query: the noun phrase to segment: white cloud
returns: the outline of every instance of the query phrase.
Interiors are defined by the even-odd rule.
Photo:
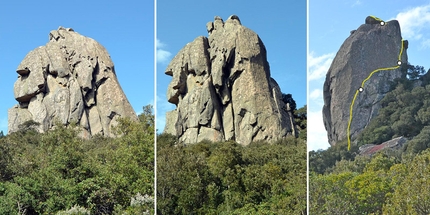
[[[418,40],[424,37],[427,37],[425,29],[429,29],[430,23],[430,4],[428,5],[420,6],[409,9],[399,13],[397,15],[394,19],[398,20],[401,26],[402,34],[405,39],[414,40]]]
[[[308,114],[308,126],[307,124],[308,135],[307,139],[308,145],[308,151],[316,150],[321,149],[326,149],[330,146],[328,142],[327,134],[325,129],[322,117],[322,113],[321,110],[319,111],[309,111]]]
[[[315,89],[310,93],[309,97],[310,99],[315,100],[322,98],[323,94],[323,91],[320,89]]]
[[[332,61],[333,61],[334,53],[331,53],[325,54],[321,56],[315,56],[315,52],[310,52],[310,53],[308,57],[308,66],[309,72],[308,77],[308,81],[314,80],[318,80],[325,77],[326,74],[330,66]]]
[[[321,110],[324,103],[323,102],[323,90],[319,88],[318,88],[310,91],[309,96],[309,103],[311,111],[316,110]]]
[[[351,7],[357,6],[362,4],[363,3],[359,0],[355,0],[357,1],[354,1],[353,5]]]
[[[169,51],[165,50],[166,44],[162,42],[157,38],[156,41],[156,59],[157,63],[167,63],[169,61],[172,54]]]
[[[311,151],[311,150],[326,149],[330,146],[328,142],[327,133],[325,129],[322,116],[323,98],[323,89],[321,83],[325,78],[325,76],[332,62],[335,55],[334,53],[330,53],[316,56],[314,52],[310,52],[308,59],[308,70],[309,68],[308,81],[314,80],[314,82],[307,83],[309,84],[308,127],[307,126],[308,134],[308,150]]]
[[[156,47],[157,49],[165,47],[167,45],[164,43],[162,43],[157,37],[156,42]]]
[[[421,47],[419,48],[423,49],[430,48],[430,39],[426,39],[421,42]]]
[[[157,63],[167,63],[169,61],[171,54],[170,52],[165,50],[159,49],[157,49],[157,56],[156,54],[157,59]]]

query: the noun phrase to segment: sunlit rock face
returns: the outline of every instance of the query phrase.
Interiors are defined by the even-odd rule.
[[[254,141],[261,140],[273,141],[281,139],[289,135],[296,135],[295,127],[292,112],[282,100],[282,94],[276,81],[270,77],[270,69],[267,59],[265,46],[257,34],[251,30],[243,26],[237,16],[232,15],[225,22],[219,17],[215,17],[215,21],[207,23],[206,27],[209,37],[200,36],[181,49],[168,66],[165,73],[172,77],[167,92],[168,101],[176,105],[176,109],[167,113],[165,132],[176,135],[182,143],[195,143],[207,139],[213,141],[222,141],[233,140],[245,146]]]
[[[81,35],[70,28],[61,28],[49,32],[49,41],[45,46],[41,46],[28,53],[17,68],[18,78],[14,85],[14,95],[19,104],[9,109],[8,118],[8,133],[16,132],[24,122],[31,120],[39,123],[38,130],[42,132],[52,129],[57,121],[66,126],[72,123],[77,123],[82,128],[80,134],[84,137],[90,137],[96,134],[107,136],[113,136],[111,129],[116,124],[119,117],[128,117],[137,121],[137,116],[129,103],[118,82],[115,72],[113,63],[106,49],[95,40]]]

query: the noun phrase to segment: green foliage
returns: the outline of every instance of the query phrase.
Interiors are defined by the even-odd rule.
[[[176,138],[170,135],[163,134],[158,136],[157,141],[157,214],[304,214],[306,210],[306,144],[301,139],[289,138],[274,144],[270,144],[262,142],[253,143],[248,146],[242,146],[234,142],[227,142],[211,143],[207,141],[187,146],[175,145]]]
[[[290,107],[290,108],[292,111],[296,110],[296,103],[294,99],[292,98],[292,94],[286,94],[282,93],[282,101],[286,104],[288,103]]]
[[[22,187],[16,183],[6,182],[0,182],[0,214],[23,214],[28,213],[30,214],[35,212],[30,206],[31,205],[36,204],[35,198]]]
[[[40,125],[41,124],[32,120],[27,120],[29,121],[26,121],[22,124],[18,126],[20,132],[26,132],[30,130],[32,130],[36,127]]]
[[[402,172],[407,171],[407,174],[403,174],[404,177],[391,195],[389,195],[389,198],[383,209],[385,214],[430,214],[430,180],[428,180],[430,176],[430,150],[426,150],[421,154],[417,156],[410,162],[402,164]]]
[[[430,84],[430,69],[428,70],[427,70],[426,74],[424,74],[418,79],[422,81],[422,86],[426,86],[426,85]]]
[[[309,210],[310,214],[319,214],[324,215],[339,214],[348,214],[354,210],[354,203],[352,197],[348,195],[348,190],[345,184],[348,180],[352,179],[356,174],[351,172],[347,172],[338,174],[318,175],[312,172],[310,173],[309,190],[309,202],[310,200]]]
[[[69,209],[70,210],[65,211],[61,211],[56,214],[58,215],[90,215],[90,212],[86,209],[77,205],[74,206]]]
[[[407,66],[407,73],[408,77],[410,80],[414,80],[418,79],[423,76],[426,72],[423,66],[415,65],[417,66],[412,65],[408,63]]]
[[[425,126],[418,135],[411,140],[410,140],[406,146],[406,151],[410,153],[417,154],[422,151],[423,151],[428,148],[430,148],[430,126]]]
[[[430,85],[424,86],[411,87],[412,84],[400,83],[381,100],[381,108],[377,117],[373,119],[371,123],[365,128],[358,138],[359,145],[370,144],[379,144],[395,137],[403,136],[408,138],[412,138],[418,135],[430,122],[430,95],[428,92]],[[403,82],[412,83],[412,81],[407,80]]]
[[[309,167],[311,171],[321,174],[326,173],[327,169],[331,168],[338,162],[342,160],[353,160],[358,152],[358,146],[352,145],[349,151],[347,149],[347,144],[346,139],[345,141],[339,142],[334,146],[330,147],[326,150],[310,151],[309,154]]]
[[[348,191],[348,195],[352,200],[353,205],[353,210],[351,213],[347,212],[346,214],[356,213],[359,214],[363,214],[380,213],[383,204],[385,199],[385,195],[390,191],[389,182],[385,175],[385,171],[365,171],[365,172],[356,176],[345,183],[345,185]]]
[[[359,173],[349,171],[324,175],[317,175],[314,173],[310,174],[310,214],[371,214],[373,213],[380,214],[384,203],[385,197],[391,190],[389,179],[386,172],[382,170],[374,171],[366,171]]]
[[[296,110],[294,110],[294,118],[295,122],[299,129],[299,138],[305,140],[307,140],[307,105],[305,105],[301,108]]]
[[[367,156],[357,156],[352,160],[343,160],[337,161],[333,167],[327,168],[325,172],[328,173],[336,173],[336,174],[344,172],[349,172],[362,173],[366,167],[367,165],[371,160],[371,158]]]
[[[143,107],[143,112],[138,116],[140,123],[141,121],[144,125],[144,128],[150,130],[151,128],[154,129],[155,117],[152,113],[153,112],[153,108],[152,105],[148,105]]]
[[[153,202],[136,205],[130,205],[131,200],[136,199],[142,193],[152,196],[154,191],[154,130],[150,120],[144,120],[139,122],[128,119],[120,119],[118,126],[113,130],[120,136],[116,138],[109,138],[97,136],[87,140],[78,137],[80,129],[72,123],[67,128],[58,124],[54,130],[39,135],[30,125],[19,131],[0,139],[0,150],[2,154],[0,158],[0,214],[57,214],[110,214],[114,212],[118,214],[153,213]],[[147,111],[141,119],[151,119],[152,112]]]
[[[335,169],[332,173],[318,174],[314,172],[310,172],[310,212],[320,214],[430,214],[430,183],[428,179],[430,176],[430,150],[428,149],[418,155],[406,154],[401,160],[382,152],[377,154],[371,158],[369,157],[363,159],[367,160],[364,168],[360,168],[356,172],[354,168],[341,168],[337,166],[341,163],[349,167],[353,166],[354,161],[342,161],[337,163]],[[357,156],[355,161],[362,158],[362,156]]]

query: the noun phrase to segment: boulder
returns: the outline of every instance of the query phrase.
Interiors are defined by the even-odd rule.
[[[9,132],[15,132],[19,130],[19,126],[13,127],[13,125],[21,125],[28,121],[33,120],[32,117],[32,115],[27,108],[21,108],[17,105],[15,105],[15,106],[9,109],[8,112],[8,124]],[[9,129],[12,128],[13,128],[13,130]]]
[[[401,136],[388,141],[382,143],[378,145],[371,144],[367,144],[359,147],[359,155],[366,155],[371,156],[382,150],[387,149],[398,150],[402,148],[406,143],[407,145],[407,140],[405,137]]]

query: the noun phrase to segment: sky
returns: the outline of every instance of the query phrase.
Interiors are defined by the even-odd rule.
[[[386,1],[356,0],[341,1],[333,0],[320,1],[314,0],[309,0],[309,33],[308,74],[308,150],[327,149],[330,145],[328,144],[327,135],[322,119],[323,95],[323,84],[328,70],[334,57],[342,44],[350,34],[350,31],[358,28],[364,21],[368,15],[373,15],[385,21],[396,19],[400,23],[403,39],[409,40],[408,57],[409,64],[423,66],[427,71],[430,67],[430,0],[402,1],[398,0]]]
[[[113,61],[119,82],[130,103],[137,114],[141,113],[143,106],[154,103],[154,1],[129,0],[121,1],[85,1],[81,0],[73,1],[50,1],[1,1],[0,6],[0,90],[2,94],[2,102],[0,102],[0,130],[7,134],[7,115],[8,109],[14,106],[18,102],[14,99],[13,88],[14,83],[17,79],[16,69],[28,52],[47,43],[49,38],[49,32],[56,29],[60,26],[73,28],[77,32],[85,36],[95,39],[107,49]]]
[[[210,1],[187,0],[177,1],[157,0],[157,21],[156,45],[157,49],[156,68],[156,89],[157,99],[156,124],[157,132],[161,133],[164,129],[165,123],[165,113],[175,109],[175,105],[167,103],[166,92],[172,77],[163,74],[171,59],[187,44],[199,36],[207,36],[206,23],[213,21],[215,16],[219,16],[225,21],[230,15],[235,14],[240,18],[242,25],[249,28],[258,34],[266,47],[268,60],[271,71],[271,75],[278,83],[283,93],[291,93],[299,109],[307,103],[306,89],[306,1],[268,1],[262,2],[258,0],[237,0],[233,1],[223,0],[214,2]]]

